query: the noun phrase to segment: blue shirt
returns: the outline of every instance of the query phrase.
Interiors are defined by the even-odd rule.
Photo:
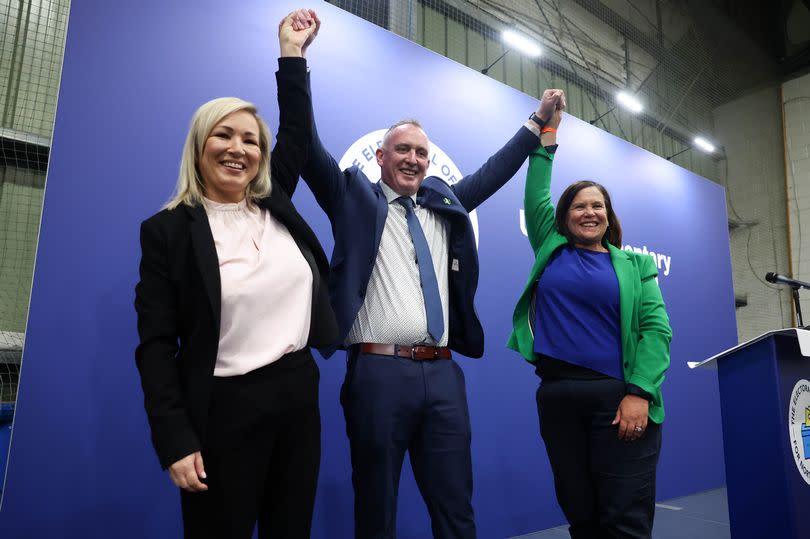
[[[537,283],[536,300],[534,352],[591,369],[623,381],[618,281],[610,259],[610,253],[597,252],[566,245],[557,250],[551,257]]]

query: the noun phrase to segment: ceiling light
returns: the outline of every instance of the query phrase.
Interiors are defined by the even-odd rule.
[[[703,138],[701,137],[696,137],[693,141],[694,145],[701,149],[703,151],[707,153],[713,153],[715,150],[715,146]]]
[[[508,45],[531,57],[537,57],[541,55],[541,48],[532,40],[522,35],[506,29],[502,34],[502,40]]]
[[[619,92],[616,97],[618,101],[621,105],[629,110],[634,113],[640,113],[643,109],[641,102],[633,96],[625,92]]]

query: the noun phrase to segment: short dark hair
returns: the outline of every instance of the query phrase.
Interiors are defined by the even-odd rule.
[[[602,239],[603,245],[606,242],[620,249],[622,246],[622,230],[620,222],[613,209],[612,203],[609,194],[603,185],[590,180],[580,180],[569,185],[565,190],[561,196],[556,207],[555,218],[555,224],[557,231],[568,239],[569,243],[574,243],[574,238],[567,225],[567,214],[574,199],[579,192],[583,189],[591,187],[597,188],[602,194],[604,198],[607,212],[608,223],[608,227]]]
[[[420,129],[424,132],[424,129],[419,121],[413,118],[407,118],[398,121],[389,127],[386,131],[384,135],[382,144],[384,145],[390,135],[392,131],[399,127],[406,125],[412,125]]]

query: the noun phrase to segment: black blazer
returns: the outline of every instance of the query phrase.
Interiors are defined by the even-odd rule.
[[[217,255],[208,219],[203,207],[181,205],[174,209],[161,211],[141,224],[140,282],[136,286],[135,308],[137,312],[140,341],[135,354],[143,389],[153,445],[164,468],[201,448],[204,440],[219,339],[221,290]],[[328,261],[315,235],[293,206],[290,198],[297,184],[299,172],[308,158],[311,123],[311,107],[305,60],[296,58],[280,58],[277,74],[280,127],[271,158],[272,193],[258,204],[269,210],[274,218],[286,226],[312,270],[313,280],[311,323],[308,346],[323,346],[337,338],[337,327],[327,294]]]

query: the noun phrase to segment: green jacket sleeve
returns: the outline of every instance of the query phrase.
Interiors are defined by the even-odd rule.
[[[544,241],[554,229],[554,207],[551,202],[550,187],[552,168],[553,154],[548,152],[543,146],[540,146],[530,154],[530,159],[526,182],[524,204],[526,228],[532,249],[536,253]]]
[[[627,381],[641,388],[651,394],[656,405],[662,406],[660,389],[664,379],[664,374],[670,363],[670,344],[672,333],[662,294],[656,280],[657,270],[652,260],[646,256],[640,257],[641,297],[639,316],[639,331],[635,362],[632,373]]]

